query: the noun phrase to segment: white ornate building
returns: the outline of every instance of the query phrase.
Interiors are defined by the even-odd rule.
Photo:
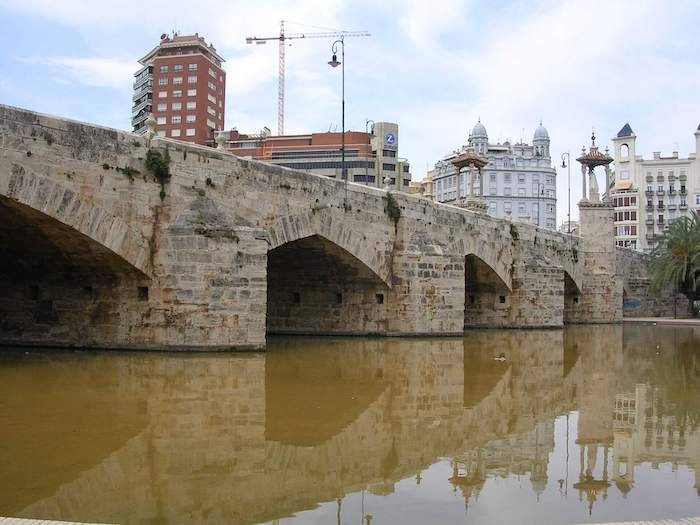
[[[468,144],[437,162],[433,171],[433,185],[434,199],[439,202],[452,203],[458,201],[457,188],[460,187],[460,197],[466,196],[468,186],[465,172],[462,176],[462,181],[457,185],[457,172],[451,161],[467,149],[471,149],[478,155],[489,161],[483,170],[484,178],[484,197],[488,205],[488,214],[497,217],[505,217],[509,215],[516,220],[526,221],[551,229],[556,229],[556,171],[552,166],[550,152],[550,140],[547,130],[540,124],[535,131],[532,145],[523,142],[515,143],[489,143],[485,126],[479,120],[469,135]]]
[[[615,222],[616,244],[642,251],[651,251],[668,225],[678,218],[689,215],[692,209],[700,210],[700,125],[695,132],[696,152],[689,154],[688,158],[680,158],[677,151],[672,152],[671,156],[662,156],[660,152],[653,152],[653,159],[645,159],[636,153],[636,136],[629,124],[625,124],[616,137],[612,138],[615,148],[615,172],[609,193],[610,200],[615,208]]]

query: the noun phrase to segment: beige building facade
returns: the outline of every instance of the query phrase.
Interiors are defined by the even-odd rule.
[[[662,156],[660,152],[654,152],[652,159],[645,159],[636,151],[636,136],[629,124],[625,124],[613,140],[615,151],[615,174],[609,190],[610,201],[615,209],[615,240],[617,246],[630,248],[646,252],[652,251],[668,226],[680,217],[688,216],[692,210],[700,210],[700,161],[697,156],[700,151],[700,125],[695,132],[695,152],[689,154],[687,158],[680,158],[677,150],[669,156]]]

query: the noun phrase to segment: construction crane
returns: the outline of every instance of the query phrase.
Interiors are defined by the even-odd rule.
[[[284,135],[284,100],[285,96],[284,92],[285,78],[285,42],[292,39],[315,38],[329,38],[362,37],[371,36],[370,32],[362,31],[342,31],[305,33],[285,34],[284,20],[280,22],[280,35],[272,37],[247,37],[245,42],[249,44],[254,43],[258,45],[268,43],[266,41],[279,40],[278,86],[278,135]]]

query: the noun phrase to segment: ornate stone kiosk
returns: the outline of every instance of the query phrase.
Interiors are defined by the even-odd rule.
[[[589,277],[584,283],[579,303],[575,309],[574,319],[585,320],[589,322],[617,322],[622,320],[621,306],[623,299],[622,281],[616,273],[614,234],[614,209],[609,201],[608,192],[610,180],[609,166],[614,160],[606,153],[601,152],[595,143],[594,133],[591,137],[592,143],[587,153],[583,147],[580,157],[576,159],[581,165],[583,197],[579,203],[580,227],[580,236],[586,240],[584,251],[579,256],[583,257],[585,270]],[[605,187],[602,200],[594,168],[602,166],[605,170]],[[586,178],[588,178],[588,193],[586,193]]]
[[[476,154],[473,150],[468,149],[462,153],[451,161],[457,171],[457,194],[456,205],[460,207],[480,213],[487,213],[488,205],[484,197],[484,186],[483,169],[489,161]],[[461,180],[464,169],[468,174],[468,184],[466,197],[462,197],[461,192]],[[477,172],[479,180],[479,192],[478,197],[475,192],[475,185]]]

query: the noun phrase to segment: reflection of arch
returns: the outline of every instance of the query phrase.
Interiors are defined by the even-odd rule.
[[[267,271],[267,332],[320,333],[380,333],[385,331],[387,285],[375,271],[351,253],[321,235],[316,234],[281,244],[268,252]]]
[[[90,198],[78,194],[72,190],[48,179],[31,174],[26,174],[24,168],[14,165],[6,194],[0,195],[0,204],[7,212],[16,214],[42,230],[46,237],[57,242],[66,254],[71,252],[70,237],[82,238],[84,242],[88,242],[91,250],[95,250],[120,258],[145,275],[151,274],[149,241],[120,218],[94,203]]]
[[[391,246],[368,242],[367,236],[362,231],[352,227],[344,214],[330,209],[312,211],[303,215],[281,217],[267,228],[271,251],[285,244],[316,235],[329,241],[342,249],[370,270],[390,288],[391,259],[389,255],[391,251]],[[391,236],[386,236],[387,244]],[[371,235],[376,236],[374,230]]]
[[[565,324],[572,319],[578,319],[577,315],[579,310],[579,298],[581,294],[581,290],[574,279],[572,277],[570,273],[564,270],[564,306],[563,321]]]

